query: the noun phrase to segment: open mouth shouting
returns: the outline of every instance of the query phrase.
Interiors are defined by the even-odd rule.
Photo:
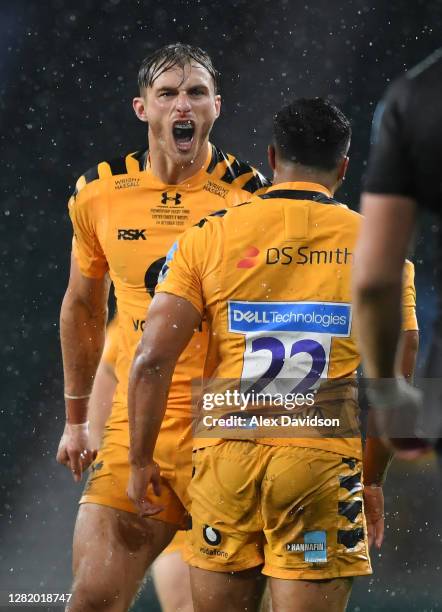
[[[189,120],[178,120],[174,122],[172,131],[175,142],[178,150],[184,152],[188,152],[191,148],[194,136],[195,130],[195,125],[193,121]]]

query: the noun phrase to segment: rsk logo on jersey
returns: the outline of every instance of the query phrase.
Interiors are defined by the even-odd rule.
[[[167,206],[169,201],[174,203],[175,207],[181,204],[181,199],[182,195],[177,192],[176,193],[175,195],[171,195],[169,196],[168,192],[163,192],[162,195],[161,204],[165,205]]]
[[[342,303],[314,302],[250,302],[228,301],[229,331],[236,333],[245,333],[257,331],[271,331],[308,332],[330,334],[337,336],[348,337],[350,333],[352,312],[350,304]]]
[[[252,268],[258,264],[258,260],[257,258],[260,252],[259,249],[253,246],[249,246],[251,247],[246,248],[242,255],[242,259],[239,260],[236,267],[239,268]]]
[[[130,240],[128,241],[137,240],[147,240],[145,235],[146,229],[118,229],[118,240]]]

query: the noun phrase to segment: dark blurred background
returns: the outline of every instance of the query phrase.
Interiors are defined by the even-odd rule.
[[[0,195],[1,199],[0,222],[1,419],[0,434],[0,591],[68,591],[70,580],[70,543],[79,492],[67,473],[55,464],[54,456],[64,420],[58,328],[58,312],[67,281],[71,233],[66,203],[78,175],[98,162],[141,148],[146,144],[145,128],[134,116],[130,101],[136,93],[136,76],[140,60],[160,45],[179,40],[206,48],[222,75],[223,111],[211,140],[269,172],[265,161],[272,114],[293,96],[327,96],[333,99],[351,119],[354,132],[348,178],[338,197],[357,210],[361,180],[367,159],[371,120],[376,103],[392,78],[417,63],[442,43],[442,2],[438,0],[381,1],[349,0],[263,0],[163,1],[84,0],[80,2],[19,0],[0,3]],[[412,466],[396,465],[386,489],[388,514],[387,539],[381,554],[374,554],[375,577],[358,581],[349,607],[351,611],[435,610],[442,608],[440,496],[431,459]],[[437,228],[429,218],[424,220],[425,231],[415,250],[419,318],[423,339],[420,364],[424,358],[434,306],[433,266],[428,256]],[[149,590],[136,609],[158,610]]]

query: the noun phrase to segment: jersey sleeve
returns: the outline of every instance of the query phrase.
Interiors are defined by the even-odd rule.
[[[107,326],[105,343],[102,356],[102,360],[108,365],[114,369],[115,369],[118,351],[118,315],[115,315],[111,322]]]
[[[159,277],[159,282],[156,289],[156,293],[166,292],[188,300],[202,316],[204,311],[203,282],[206,267],[205,260],[211,251],[208,247],[208,225],[204,220],[197,225],[187,230],[174,244],[167,255],[165,263]]]
[[[97,204],[100,197],[100,191],[97,182],[85,186],[81,190],[76,191],[69,201],[68,208],[73,227],[74,234],[72,246],[72,250],[81,272],[84,276],[94,278],[102,278],[108,269],[108,264],[97,236],[96,227]],[[83,177],[76,183],[81,185]]]
[[[406,260],[404,268],[403,279],[402,311],[402,331],[412,331],[419,330],[416,313],[416,293],[414,281],[414,266],[412,262]]]
[[[396,194],[411,197],[415,197],[411,157],[411,148],[407,140],[407,110],[409,103],[411,82],[402,76],[393,85],[388,91],[384,99],[379,103],[374,115],[372,130],[372,139],[368,167],[364,180],[364,190],[371,193]]]

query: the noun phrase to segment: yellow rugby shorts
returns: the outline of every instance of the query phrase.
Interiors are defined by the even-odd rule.
[[[362,494],[361,462],[335,453],[317,449],[292,446],[270,446],[247,441],[231,441],[194,451],[194,474],[190,488],[192,503],[192,529],[185,548],[185,559],[193,566],[209,570],[225,572],[240,571],[260,565],[264,574],[277,578],[314,580],[372,574],[369,555]]]
[[[166,416],[160,432],[154,457],[160,468],[162,479],[162,491],[160,497],[155,496],[152,490],[148,488],[148,497],[165,506],[164,510],[151,518],[174,524],[181,530],[189,526],[189,516],[187,512],[190,503],[188,491],[192,470],[192,441],[191,422],[189,418],[183,419]],[[95,460],[90,469],[90,473],[80,503],[94,503],[129,512],[136,513],[136,508],[128,498],[126,492],[129,475],[128,453],[129,449],[129,437],[128,424],[121,424],[121,428],[106,429],[102,445]]]

